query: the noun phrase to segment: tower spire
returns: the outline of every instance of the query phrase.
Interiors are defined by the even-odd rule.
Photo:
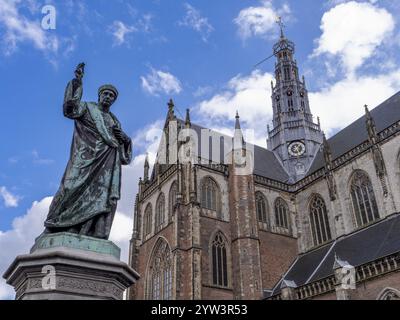
[[[286,37],[283,31],[284,27],[281,16],[276,20],[280,28],[280,38],[273,47],[273,53],[276,58],[275,69],[275,86],[272,86],[273,127],[268,134],[268,147],[281,161],[292,182],[297,181],[305,176],[310,167],[319,148],[323,142],[323,138],[319,122],[315,123],[310,109],[307,89],[305,85],[305,79],[300,77],[297,63],[294,57],[295,51],[295,44]]]

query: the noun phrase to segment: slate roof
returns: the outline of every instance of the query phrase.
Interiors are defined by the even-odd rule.
[[[303,254],[299,255],[288,271],[277,284],[274,288],[271,295],[279,294],[282,280],[290,280],[295,282],[298,287],[302,286],[327,277],[333,275],[333,267],[335,259],[335,254],[342,260],[346,261],[355,267],[382,258],[400,251],[400,213],[396,213],[367,227],[340,238],[316,249]]]
[[[328,140],[332,154],[332,158],[335,159],[359,145],[368,139],[365,115],[364,115],[340,131],[329,139]],[[394,95],[375,108],[370,111],[371,115],[374,120],[378,133],[400,120],[400,91]],[[324,166],[324,162],[323,153],[320,151],[317,155],[309,171],[310,174],[320,169]]]
[[[255,161],[254,174],[270,178],[271,179],[283,182],[286,182],[289,178],[286,172],[281,165],[279,161],[276,157],[274,153],[266,149],[256,145],[249,145],[254,148],[254,159]],[[232,137],[212,130],[210,131],[215,133],[222,137],[220,141],[220,148],[219,152],[220,156],[220,162],[224,164],[224,156],[231,151],[231,144],[227,144],[224,148],[224,139],[232,140]],[[202,155],[201,148],[201,130],[203,129],[210,130],[203,127],[192,123],[191,128],[195,130],[199,138],[199,142],[198,155],[201,156]],[[203,157],[204,158],[211,158],[213,149],[212,142],[211,139],[209,149],[209,156]],[[184,127],[184,121],[178,118],[178,122]]]

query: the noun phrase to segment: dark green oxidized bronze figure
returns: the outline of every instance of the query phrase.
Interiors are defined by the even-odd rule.
[[[120,197],[121,175],[121,165],[129,164],[132,157],[132,141],[121,129],[120,121],[110,112],[110,108],[117,98],[119,92],[113,85],[105,85],[99,88],[98,95],[98,103],[92,102],[81,102],[83,90],[82,83],[85,65],[81,62],[75,72],[75,78],[67,84],[64,100],[63,111],[66,117],[74,120],[75,126],[69,161],[59,189],[51,204],[45,224],[45,233],[71,232],[103,239],[108,239],[117,205],[117,201]]]

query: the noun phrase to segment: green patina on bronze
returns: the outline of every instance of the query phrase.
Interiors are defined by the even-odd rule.
[[[31,253],[41,249],[47,249],[60,247],[64,247],[82,250],[87,251],[114,256],[115,258],[120,259],[120,249],[115,244],[110,241],[106,240],[98,239],[91,237],[74,234],[65,232],[53,234],[48,234],[42,235],[36,239],[35,244],[31,249]]]
[[[116,99],[118,94],[117,89],[111,85],[102,86],[99,90],[99,102],[82,102],[82,79],[84,72],[84,64],[79,64],[75,72],[76,78],[69,82],[67,86],[64,99],[63,112],[65,117],[74,120],[75,126],[69,160],[58,191],[53,200],[45,224],[45,233],[68,232],[104,239],[108,239],[118,200],[120,196],[121,178],[121,165],[126,165],[130,163],[132,156],[132,145],[131,140],[121,129],[121,125],[115,115],[110,112],[110,108]]]

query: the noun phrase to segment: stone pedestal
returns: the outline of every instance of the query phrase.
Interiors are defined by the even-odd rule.
[[[139,279],[139,274],[125,263],[120,261],[120,250],[113,242],[69,233],[53,234],[43,235],[36,239],[35,244],[32,248],[30,254],[18,256],[8,269],[3,276],[9,285],[13,286],[16,292],[16,300],[122,300],[124,291]]]

